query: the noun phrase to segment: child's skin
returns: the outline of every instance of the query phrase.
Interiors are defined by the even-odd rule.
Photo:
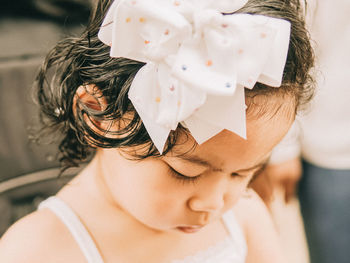
[[[246,189],[253,176],[267,161],[272,149],[286,133],[294,118],[295,106],[292,98],[272,96],[263,100],[264,106],[250,106],[265,109],[264,114],[254,110],[249,111],[247,118],[247,141],[231,132],[225,130],[191,151],[194,142],[192,137],[182,136],[172,151],[161,158],[150,158],[140,161],[129,160],[126,154],[117,149],[98,149],[94,158],[86,168],[70,183],[59,192],[58,196],[74,210],[90,232],[106,262],[168,262],[174,259],[180,259],[216,244],[229,235],[220,218],[222,214],[233,207],[237,218],[243,228],[248,246],[247,263],[284,262],[277,236],[266,209],[255,193]],[[11,227],[0,242],[0,257],[2,262],[85,262],[83,255],[71,235],[61,221],[49,210],[43,209],[24,218]],[[97,102],[93,96],[79,89],[77,95],[87,104],[103,105],[103,99],[99,98]],[[173,175],[170,169],[174,169],[186,176],[199,178],[185,181]],[[141,149],[126,149],[130,151],[137,151]],[[259,103],[259,96],[253,100]]]

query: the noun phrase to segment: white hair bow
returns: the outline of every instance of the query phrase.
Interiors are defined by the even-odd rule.
[[[226,15],[244,6],[248,0],[120,0],[113,3],[108,12],[99,32],[100,40],[111,47],[110,53],[111,57],[123,57],[147,63],[135,76],[128,95],[144,124],[152,140],[161,154],[170,131],[175,130],[179,122],[184,123],[199,144],[204,142],[224,129],[227,129],[246,139],[246,125],[244,87],[252,89],[257,81],[273,87],[280,87],[288,50],[290,33],[290,22],[283,20],[259,15],[239,14]]]

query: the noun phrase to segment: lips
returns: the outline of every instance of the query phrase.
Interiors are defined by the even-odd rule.
[[[184,233],[195,233],[202,229],[203,226],[178,226],[180,227],[176,227],[176,229]]]

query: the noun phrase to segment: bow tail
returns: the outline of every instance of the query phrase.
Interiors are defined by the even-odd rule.
[[[158,124],[151,118],[150,118],[145,114],[141,113],[142,114],[139,114],[145,127],[152,141],[159,152],[161,154],[162,154],[168,137],[171,130],[170,128],[166,128],[163,126]],[[139,113],[139,112],[136,107],[137,112]]]
[[[164,146],[169,135],[171,127],[167,127],[155,121],[159,114],[159,106],[161,95],[161,91],[159,88],[159,83],[157,70],[157,66],[151,63],[149,63],[142,67],[136,75],[131,85],[128,95],[133,105],[140,117],[148,133],[159,152],[162,154]]]
[[[200,119],[193,116],[190,117],[184,121],[185,125],[189,130],[191,134],[194,138],[197,143],[200,144],[204,143],[206,141],[223,130],[223,128],[211,124],[205,121]]]
[[[204,142],[213,136],[225,129],[230,130],[246,140],[246,109],[244,91],[243,86],[238,86],[234,96],[225,96],[225,97],[209,95],[205,104],[195,113],[189,118],[184,121],[193,136],[199,144]]]

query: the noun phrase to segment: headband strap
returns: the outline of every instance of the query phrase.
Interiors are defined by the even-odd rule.
[[[290,25],[289,21],[259,15],[239,14],[226,15],[222,13],[233,13],[244,6],[247,0],[129,0],[121,0],[113,2],[100,29],[98,36],[102,42],[111,47],[110,53],[111,57],[122,57],[146,63],[135,76],[128,95],[159,152],[162,153],[170,131],[176,129],[179,122],[183,122],[199,145],[224,129],[229,130],[246,139],[246,121],[244,87],[252,89],[257,81],[273,87],[280,87],[288,51],[290,34]]]

